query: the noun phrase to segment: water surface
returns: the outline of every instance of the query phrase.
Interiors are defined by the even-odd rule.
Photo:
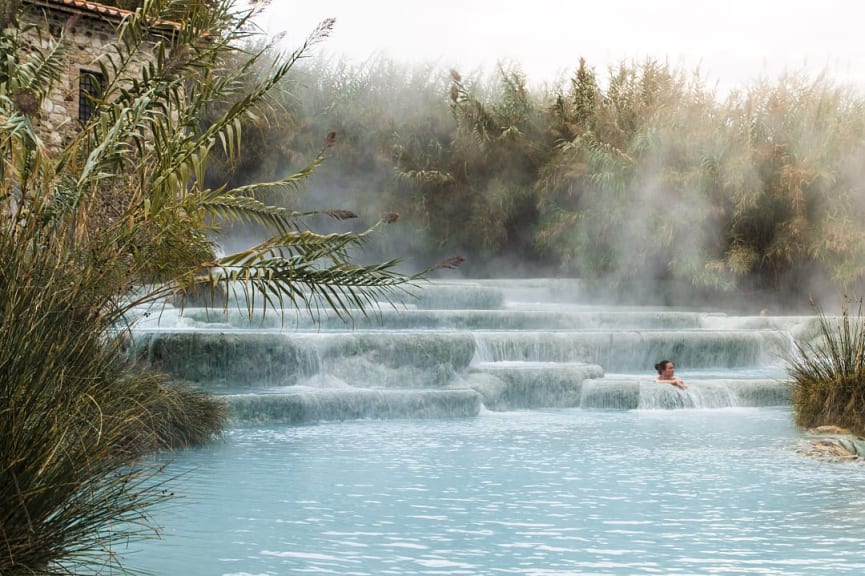
[[[418,575],[760,574],[865,574],[865,468],[856,463],[828,463],[805,458],[793,450],[800,438],[788,408],[730,408],[715,410],[649,410],[609,411],[561,409],[492,413],[465,419],[369,421],[233,429],[216,445],[177,454],[168,471],[182,476],[172,486],[181,498],[155,516],[164,531],[164,540],[130,545],[127,565],[165,575],[250,576],[295,574]]]

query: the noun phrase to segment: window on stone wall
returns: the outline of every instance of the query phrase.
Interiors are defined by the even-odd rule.
[[[105,84],[105,78],[101,73],[93,71],[81,70],[79,81],[79,97],[78,118],[81,123],[86,123],[95,112],[97,105],[97,101],[102,97]]]

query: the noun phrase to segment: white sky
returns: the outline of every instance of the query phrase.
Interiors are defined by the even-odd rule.
[[[336,27],[330,39],[316,47],[315,52],[361,62],[379,54],[400,62],[434,63],[468,73],[480,68],[486,72],[494,70],[497,60],[519,62],[532,84],[556,80],[564,73],[573,73],[581,56],[605,78],[607,66],[626,60],[654,57],[690,69],[698,67],[710,85],[717,82],[722,91],[741,85],[762,74],[774,78],[786,70],[828,71],[833,78],[865,88],[865,4],[859,0],[733,0],[570,0],[442,0],[420,3],[409,0],[316,0],[301,2],[274,0],[260,25],[271,34],[284,30],[289,47],[295,47],[326,17],[336,17]]]

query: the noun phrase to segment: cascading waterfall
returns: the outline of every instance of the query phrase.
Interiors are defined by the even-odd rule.
[[[669,409],[783,405],[790,400],[783,367],[793,339],[807,336],[813,323],[809,317],[741,317],[695,311],[580,304],[577,280],[533,280],[431,282],[392,306],[346,321],[323,309],[313,315],[248,312],[243,305],[226,310],[170,309],[137,325],[133,352],[137,361],[225,396],[235,425],[371,418],[420,418],[476,415],[483,409],[496,411],[554,407],[577,407],[601,409]],[[653,364],[660,358],[672,358],[690,387],[684,391],[654,381]]]

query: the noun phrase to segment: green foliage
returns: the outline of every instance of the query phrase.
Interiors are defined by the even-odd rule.
[[[332,143],[327,140],[304,168],[273,181],[235,186],[209,186],[205,172],[214,149],[230,161],[241,152],[242,121],[255,116],[277,86],[310,46],[326,38],[333,21],[324,21],[302,47],[286,55],[274,55],[268,45],[241,58],[236,48],[250,40],[251,12],[237,12],[233,0],[180,4],[166,0],[150,0],[121,24],[117,39],[99,63],[103,75],[109,80],[95,114],[72,143],[38,171],[31,169],[20,181],[25,187],[20,198],[37,202],[51,201],[50,207],[21,204],[19,210],[51,212],[50,226],[69,220],[76,223],[68,242],[90,244],[112,236],[115,248],[125,256],[117,261],[127,287],[137,284],[156,286],[144,300],[225,284],[262,294],[276,307],[293,305],[301,290],[309,303],[345,305],[339,312],[387,298],[388,291],[410,280],[392,271],[397,262],[360,267],[349,260],[350,251],[361,245],[384,220],[358,233],[318,234],[303,230],[303,216],[317,215],[345,217],[346,211],[301,212],[267,205],[266,198],[287,190],[294,192],[321,162]],[[213,239],[224,225],[234,223],[259,227],[267,240],[234,254],[217,257]],[[169,36],[151,56],[147,35]],[[248,81],[252,70],[256,69],[255,81]]]
[[[320,63],[304,68],[290,94],[280,97],[287,104],[291,155],[314,148],[322,132],[335,127],[340,138],[327,167],[310,182],[317,194],[330,199],[329,189],[348,189],[366,205],[398,210],[413,229],[410,247],[424,255],[447,245],[468,252],[470,273],[487,274],[502,260],[520,260],[542,266],[544,271],[571,274],[621,288],[654,291],[660,286],[679,285],[693,293],[756,289],[807,298],[812,277],[840,287],[862,284],[865,261],[865,209],[858,160],[865,143],[863,96],[826,78],[794,74],[755,84],[721,99],[706,86],[699,73],[687,73],[656,61],[619,64],[602,80],[584,59],[567,83],[544,90],[530,90],[519,69],[500,68],[492,79],[452,75],[447,84],[428,70],[407,70],[379,60],[360,67]],[[279,164],[261,157],[260,165]]]
[[[864,136],[861,119],[862,102],[860,97],[822,77],[812,80],[799,75],[787,75],[774,85],[757,85],[745,94],[734,94],[727,103],[730,146],[719,169],[726,195],[724,208],[729,215],[729,265],[738,274],[759,276],[763,283],[795,280],[814,260],[821,262],[834,280],[843,285],[856,281],[864,273],[861,238],[846,219],[853,214],[861,214],[861,207],[851,200],[858,193],[860,177],[851,174],[849,160],[861,148]]]
[[[363,231],[363,222],[375,222],[385,213],[400,213],[400,222],[391,225],[391,234],[370,236],[365,249],[381,255],[411,249],[428,257],[441,249],[427,243],[424,224],[425,210],[417,200],[416,184],[429,177],[447,180],[451,176],[441,172],[435,173],[435,161],[428,158],[446,142],[452,128],[450,113],[443,95],[447,81],[427,67],[411,69],[378,59],[359,64],[309,62],[293,70],[269,100],[272,114],[263,115],[258,121],[245,121],[242,127],[247,143],[236,163],[224,162],[212,174],[213,179],[226,178],[238,185],[263,178],[279,178],[303,165],[304,160],[321,149],[323,136],[327,134],[332,144],[325,149],[327,159],[291,197],[272,198],[274,203],[287,206],[302,204],[314,209],[349,208],[358,214],[353,230]],[[395,167],[421,155],[425,164],[401,173]],[[309,218],[316,229],[333,230],[328,222]]]
[[[853,314],[845,304],[840,317],[828,317],[818,308],[819,334],[814,340],[796,343],[796,356],[790,360],[788,371],[793,385],[792,402],[797,424],[804,427],[831,425],[843,427],[860,436],[865,435],[865,319],[860,301],[859,309]]]
[[[709,192],[700,155],[714,144],[716,126],[706,122],[714,103],[711,95],[701,88],[697,77],[688,77],[652,60],[638,66],[621,65],[612,71],[606,91],[600,90],[593,74],[582,61],[568,94],[559,93],[550,112],[556,133],[566,138],[559,141],[556,153],[541,170],[536,184],[541,221],[536,240],[540,249],[557,253],[563,270],[588,277],[601,276],[616,284],[645,284],[653,291],[657,281],[671,278],[697,283],[723,285],[723,279],[708,275],[703,263],[717,240],[706,231],[714,229],[710,207],[705,195]]]
[[[260,144],[245,152],[233,177],[242,184],[246,168],[278,177],[320,149],[322,134],[334,130],[339,144],[328,151],[328,163],[309,180],[309,190],[297,192],[316,207],[341,203],[343,198],[361,199],[360,218],[372,222],[383,210],[398,210],[405,233],[398,241],[423,258],[446,247],[467,252],[469,274],[495,274],[501,261],[526,263],[542,273],[578,275],[632,295],[677,286],[692,294],[758,290],[804,301],[817,283],[851,289],[865,283],[865,197],[860,159],[865,143],[865,98],[823,76],[792,74],[750,85],[721,99],[696,72],[685,72],[658,61],[622,62],[602,78],[584,59],[562,85],[532,90],[518,68],[500,67],[492,77],[450,75],[429,67],[406,68],[378,59],[358,66],[317,61],[297,70],[275,91],[273,114],[240,123]]]
[[[519,70],[500,67],[492,83],[486,86],[479,80],[466,81],[455,71],[451,72],[450,97],[451,128],[444,134],[417,134],[413,139],[405,137],[412,131],[403,129],[401,134],[407,143],[400,146],[396,169],[402,193],[414,197],[417,206],[413,212],[439,244],[459,246],[475,259],[475,272],[490,273],[483,263],[491,257],[503,253],[529,260],[534,256],[530,239],[536,214],[536,203],[532,188],[538,167],[543,163],[547,148],[544,143],[541,108],[527,87],[525,78]]]

